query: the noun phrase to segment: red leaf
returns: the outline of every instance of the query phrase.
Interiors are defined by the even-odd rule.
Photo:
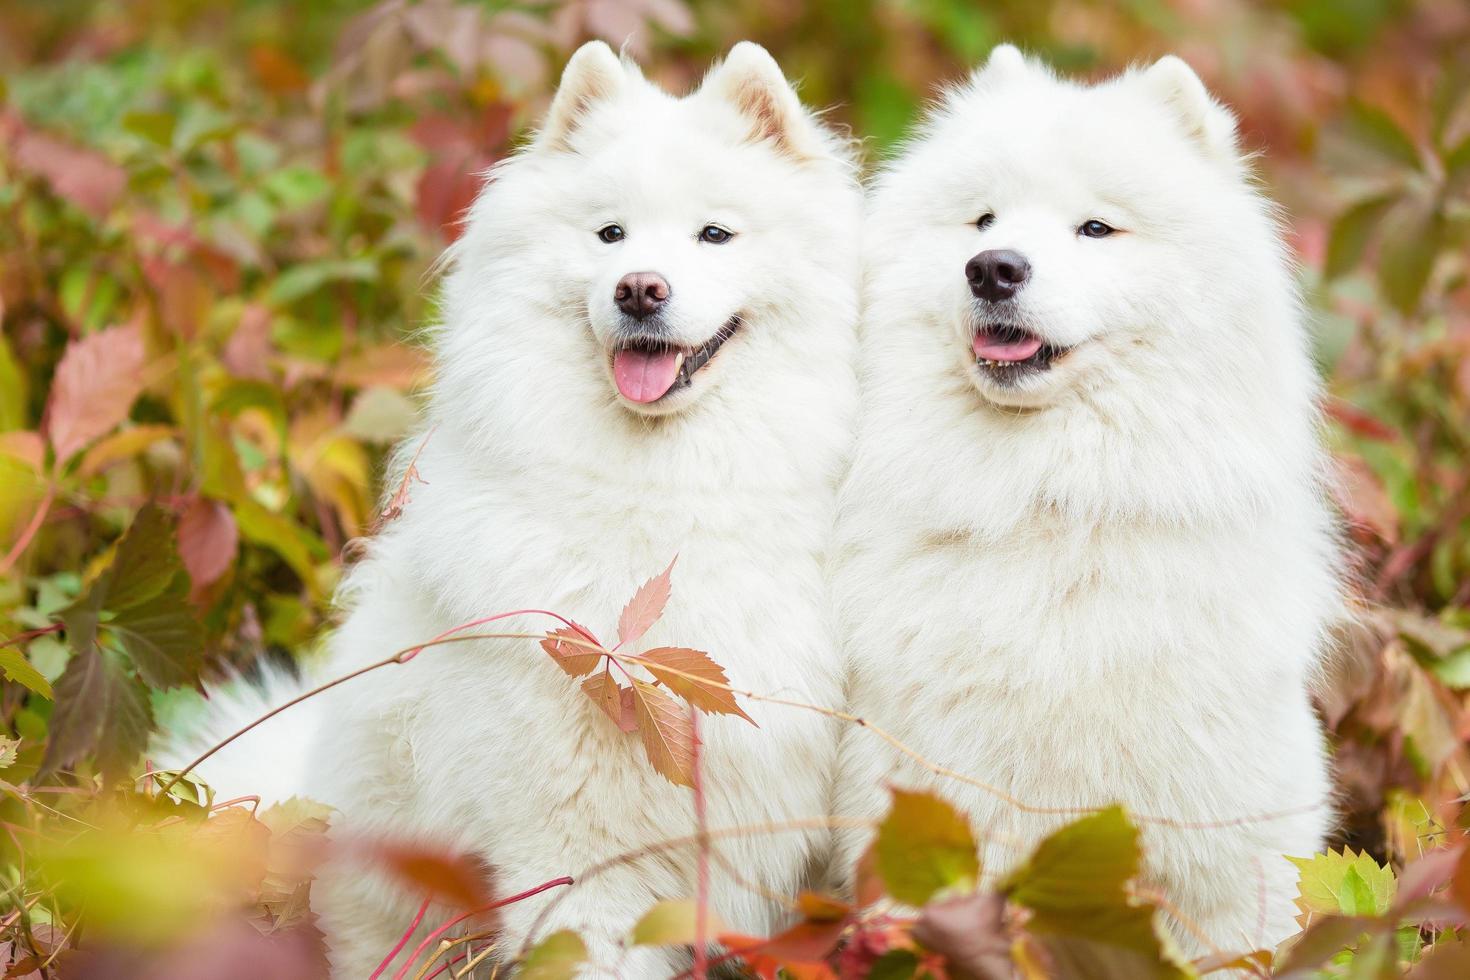
[[[634,678],[632,696],[637,726],[649,761],[655,770],[677,785],[693,786],[693,730],[691,717],[670,697],[648,682]]]
[[[673,692],[685,698],[691,705],[706,712],[737,715],[755,725],[754,721],[739,707],[734,693],[719,685],[728,685],[728,679],[723,669],[704,652],[687,648],[661,647],[642,654],[639,659],[651,662],[643,664],[649,672]],[[659,668],[655,663],[681,672],[677,674]]]
[[[957,980],[1008,980],[1015,972],[1010,953],[1011,941],[1004,928],[1003,919],[1005,900],[1001,895],[974,893],[924,906],[912,935],[927,948],[944,956],[951,977]]]
[[[770,939],[727,933],[718,935],[717,941],[743,960],[762,980],[774,980],[782,969],[795,980],[828,980],[837,976],[826,962],[842,933],[843,922],[821,924],[801,923]]]
[[[546,639],[540,641],[540,645],[567,674],[574,677],[586,675],[596,668],[602,659],[603,654],[587,646],[589,633],[580,627],[565,627],[549,632]],[[565,640],[580,641],[570,643]]]
[[[622,732],[633,732],[637,727],[636,717],[631,689],[621,687],[606,671],[583,682],[582,690],[609,718]]]
[[[620,644],[630,644],[642,637],[661,616],[671,591],[670,576],[676,557],[663,572],[643,584],[624,608],[619,619],[618,632]]]
[[[488,885],[489,871],[481,859],[471,854],[458,854],[399,843],[380,842],[369,846],[371,855],[385,865],[392,873],[438,899],[463,909],[480,908],[492,902]]]
[[[202,496],[194,499],[180,516],[177,531],[180,557],[196,589],[209,585],[221,577],[235,560],[238,544],[238,530],[231,511],[223,504]]]
[[[94,439],[110,430],[124,419],[141,389],[145,353],[141,331],[135,326],[122,326],[104,330],[69,344],[55,373],[47,411],[47,432],[59,462],[64,462]]]
[[[1364,437],[1381,441],[1391,441],[1397,438],[1397,433],[1393,428],[1361,409],[1339,398],[1328,398],[1324,405],[1326,414],[1352,432]]]
[[[55,194],[97,218],[104,217],[113,207],[126,187],[127,178],[126,171],[101,154],[73,146],[40,132],[29,129],[21,122],[14,148],[14,159],[19,168],[44,179]]]

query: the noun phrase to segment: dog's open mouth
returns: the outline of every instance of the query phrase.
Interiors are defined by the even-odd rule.
[[[1002,381],[1016,379],[1025,374],[1048,369],[1056,358],[1066,353],[1066,349],[1049,345],[1034,334],[1014,325],[998,324],[981,327],[973,339],[972,348],[977,367],[993,379]]]
[[[730,318],[706,343],[693,348],[674,346],[656,338],[637,337],[627,340],[614,352],[612,364],[614,380],[619,392],[630,401],[637,403],[652,403],[691,385],[694,374],[706,365],[742,325],[739,314]]]

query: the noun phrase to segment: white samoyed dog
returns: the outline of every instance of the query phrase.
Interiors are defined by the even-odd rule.
[[[1096,85],[1073,84],[1002,45],[967,83],[950,92],[872,189],[866,226],[866,288],[859,368],[863,402],[852,471],[841,495],[834,587],[854,710],[935,762],[971,775],[1034,807],[1091,808],[1122,801],[1143,823],[1147,878],[1181,913],[1176,933],[1186,951],[1257,949],[1292,933],[1296,870],[1282,857],[1318,851],[1330,821],[1328,760],[1309,696],[1330,625],[1341,609],[1335,524],[1324,497],[1315,368],[1275,210],[1256,188],[1229,113],[1212,99],[1193,70],[1174,56]],[[965,808],[983,839],[986,879],[1006,872],[1041,836],[1072,817],[1025,812],[972,785],[936,778],[856,728],[841,746],[838,811],[877,818],[887,803],[882,784],[927,785]],[[850,833],[843,845],[849,868],[868,835]]]
[[[687,98],[670,97],[599,41],[575,53],[535,142],[495,169],[451,253],[435,350],[438,371],[412,500],[351,572],[344,600],[349,612],[314,680],[338,676],[489,613],[528,607],[559,611],[607,638],[634,589],[678,556],[667,613],[633,649],[679,644],[707,650],[738,687],[829,706],[842,702],[841,665],[827,614],[824,568],[855,416],[861,193],[849,144],[810,116],[766,50],[743,42]],[[653,771],[635,734],[622,733],[534,641],[478,641],[429,648],[405,665],[380,669],[286,712],[205,764],[201,775],[227,793],[304,794],[337,806],[336,833],[433,842],[482,856],[501,896],[695,830],[692,794]],[[758,727],[732,716],[703,717],[702,775],[711,828],[819,818],[828,811],[839,733],[827,717],[741,700]],[[645,947],[622,949],[631,925],[658,900],[694,896],[696,856],[687,846],[618,865],[557,895],[536,936],[569,927],[582,933],[599,968],[633,978],[671,975],[682,957]],[[829,837],[816,830],[717,840],[710,888],[712,915],[736,930],[760,935],[780,923],[772,895],[793,895]],[[408,926],[421,897],[359,867],[343,867],[320,882],[317,897],[339,977],[367,977]],[[499,948],[513,956],[553,894],[504,908]],[[540,632],[558,624],[531,616],[495,624],[497,630]]]

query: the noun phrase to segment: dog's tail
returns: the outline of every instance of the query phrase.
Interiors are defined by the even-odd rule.
[[[289,704],[311,689],[311,680],[282,667],[264,664],[256,677],[237,676],[211,689],[202,717],[160,736],[150,754],[158,769],[180,770],[276,709],[282,710],[232,740],[200,762],[189,774],[213,789],[216,802],[258,796],[264,806],[300,795],[310,795],[306,783],[307,754],[315,741],[324,715],[320,697]]]

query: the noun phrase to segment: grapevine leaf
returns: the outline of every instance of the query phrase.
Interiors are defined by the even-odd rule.
[[[577,975],[579,967],[586,961],[588,954],[585,944],[578,935],[570,930],[561,930],[550,935],[528,953],[517,976],[523,980],[571,980]]]
[[[635,945],[691,945],[697,941],[697,907],[692,899],[660,901],[642,916],[632,929],[631,942]],[[713,915],[706,909],[705,937],[707,941],[724,928]]]
[[[70,342],[57,368],[47,407],[46,430],[59,463],[67,461],[85,446],[123,421],[142,388],[145,351],[141,330],[135,326],[118,326]]]
[[[217,501],[202,496],[195,498],[180,516],[177,531],[179,555],[195,588],[207,586],[220,578],[233,564],[238,550],[239,534],[237,525],[228,507]]]
[[[20,684],[29,690],[50,700],[54,700],[54,693],[49,682],[24,656],[19,650],[12,648],[0,649],[0,669],[7,679]]]
[[[574,677],[582,676],[596,669],[603,655],[595,650],[588,649],[586,636],[576,628],[564,627],[547,633],[547,637],[540,642],[541,646],[566,673]],[[568,640],[580,642],[564,642]]]
[[[582,687],[584,694],[595,703],[622,732],[631,732],[637,728],[631,690],[623,687],[607,673],[603,672],[592,677],[583,682]]]
[[[673,647],[661,647],[646,652],[640,656],[650,673],[672,691],[686,699],[691,705],[705,712],[736,715],[755,725],[754,721],[740,707],[733,692],[719,685],[728,685],[729,681],[723,669],[705,653],[697,650]],[[680,671],[675,673],[660,667]]]
[[[634,678],[632,695],[637,725],[648,759],[655,770],[677,785],[693,786],[693,731],[691,718],[673,699],[650,683]]]
[[[142,678],[153,688],[169,688],[189,684],[198,678],[203,664],[203,628],[187,602],[189,583],[187,575],[180,571],[168,589],[144,602],[123,608],[105,625],[118,638]]]
[[[890,896],[909,905],[922,906],[937,892],[947,889],[968,890],[978,881],[980,869],[976,843],[967,820],[949,804],[933,794],[894,789],[891,809],[878,829],[874,853],[878,871]]]
[[[669,563],[663,572],[644,583],[629,601],[621,613],[618,626],[619,643],[630,644],[641,638],[661,616],[671,591],[671,573],[675,559]]]
[[[1083,975],[1176,978],[1187,976],[1155,931],[1155,909],[1132,898],[1126,888],[1140,866],[1138,831],[1116,805],[1062,827],[1040,843],[1028,861],[1009,876],[1003,888],[1013,902],[1032,910],[1027,926],[1056,962],[1058,974],[1071,975],[1083,968]]]

